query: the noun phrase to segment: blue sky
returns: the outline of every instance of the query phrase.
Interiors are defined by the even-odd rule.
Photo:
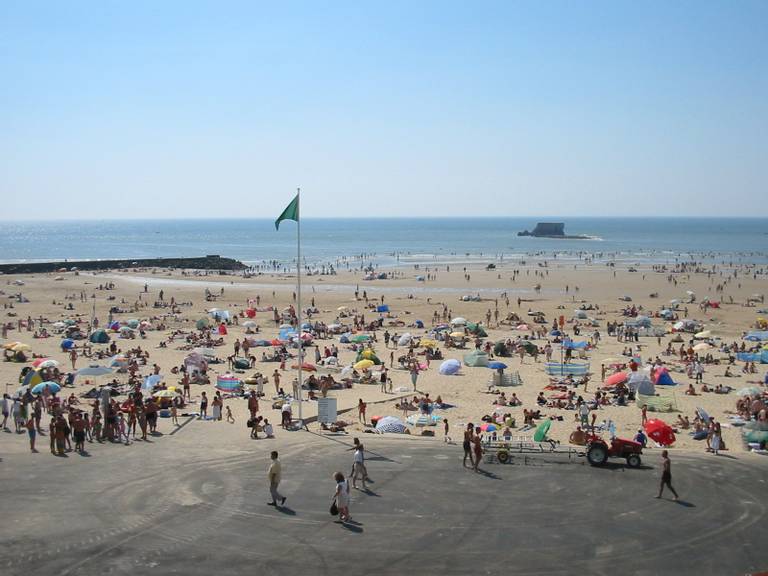
[[[136,217],[277,216],[301,185],[304,216],[607,215],[768,215],[765,199],[768,176],[768,2],[270,2],[129,1],[125,2],[0,2],[0,219]]]

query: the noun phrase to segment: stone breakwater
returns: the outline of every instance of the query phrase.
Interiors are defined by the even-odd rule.
[[[165,268],[234,271],[246,269],[246,265],[236,259],[224,258],[218,255],[210,255],[201,257],[176,258],[122,259],[96,260],[35,262],[0,264],[0,273],[7,274],[46,273],[61,271],[84,270],[90,271],[135,268]]]

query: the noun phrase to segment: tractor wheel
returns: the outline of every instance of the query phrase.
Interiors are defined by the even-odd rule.
[[[641,464],[641,459],[640,455],[634,453],[627,456],[627,465],[631,468],[638,468]]]
[[[501,450],[497,452],[497,459],[499,463],[504,464],[508,463],[510,459],[510,455],[508,451],[504,450]]]
[[[587,459],[590,464],[594,466],[602,466],[607,462],[608,458],[608,454],[607,450],[605,446],[601,444],[593,444],[589,446],[587,453]]]

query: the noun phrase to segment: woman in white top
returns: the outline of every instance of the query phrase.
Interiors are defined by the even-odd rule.
[[[339,519],[343,522],[349,521],[351,518],[349,513],[350,493],[349,485],[342,472],[337,472],[333,475],[336,482],[336,491],[335,489],[334,499],[339,510]]]

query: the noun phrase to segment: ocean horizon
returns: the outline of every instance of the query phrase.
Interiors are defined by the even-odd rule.
[[[302,219],[302,256],[309,265],[363,263],[387,266],[439,263],[482,262],[537,257],[580,258],[589,253],[597,260],[648,263],[672,262],[679,260],[768,263],[768,218],[762,217],[582,217],[490,217],[308,218]],[[296,224],[286,220],[276,232],[273,218],[195,218],[182,219],[19,221],[0,222],[0,261],[4,263],[56,260],[91,260],[121,258],[189,257],[216,254],[256,265],[273,260],[283,263],[296,262]],[[566,234],[590,236],[585,240],[518,237],[517,232],[533,228],[537,222],[564,222]]]

